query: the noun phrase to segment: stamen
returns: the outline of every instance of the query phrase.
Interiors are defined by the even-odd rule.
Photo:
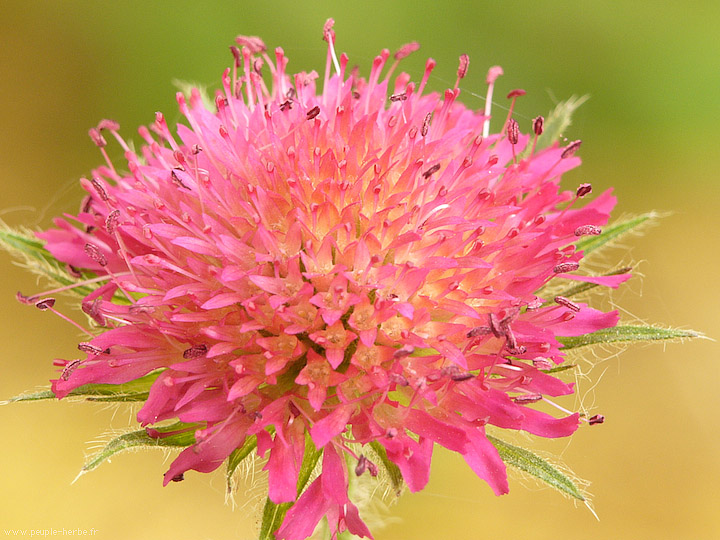
[[[486,79],[486,84],[488,85],[484,113],[485,118],[483,126],[483,138],[488,138],[490,127],[490,117],[493,93],[494,85],[497,78],[503,74],[503,69],[499,66],[494,66],[489,69]]]
[[[538,136],[542,134],[544,129],[544,117],[542,116],[537,116],[534,120],[533,118],[532,126],[533,132]]]
[[[319,106],[315,106],[306,113],[307,120],[311,120],[318,116],[320,113],[320,108]]]
[[[335,38],[335,33],[332,28],[334,24],[334,19],[328,18],[323,28],[323,39],[328,43],[329,53],[332,59],[337,75],[340,76],[341,74],[341,70],[339,62],[334,48]]]
[[[389,97],[390,101],[395,102],[403,101],[407,100],[408,97],[406,92],[401,92],[403,93],[394,94]]]
[[[422,175],[425,179],[429,179],[432,175],[440,169],[441,165],[440,164],[436,164],[427,169],[424,173],[423,171]]]
[[[518,404],[530,404],[535,403],[543,399],[543,396],[540,394],[526,394],[528,395],[517,396],[512,398],[512,402],[513,401]]]
[[[403,59],[420,49],[420,44],[417,42],[411,42],[401,46],[398,51],[394,53],[394,59],[398,61]]]
[[[605,419],[604,415],[599,414],[593,416],[588,419],[588,424],[591,425],[601,424],[604,423]]]

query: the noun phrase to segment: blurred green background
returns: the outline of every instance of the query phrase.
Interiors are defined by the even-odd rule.
[[[597,192],[614,185],[620,201],[616,216],[653,210],[673,212],[655,228],[608,256],[607,263],[637,261],[640,275],[613,296],[629,321],[644,320],[702,331],[720,337],[718,255],[720,80],[720,3],[696,0],[692,3],[561,1],[451,2],[326,2],[52,1],[3,0],[0,33],[0,214],[9,224],[47,227],[53,214],[76,211],[81,195],[76,180],[102,161],[86,132],[102,118],[119,120],[124,136],[137,139],[135,127],[152,122],[156,110],[177,121],[174,78],[215,86],[231,58],[228,48],[237,33],[262,36],[270,47],[284,46],[292,71],[324,68],[325,49],[320,30],[327,16],[336,18],[337,46],[365,69],[378,51],[418,39],[423,47],[402,65],[418,79],[427,55],[439,61],[431,86],[440,91],[453,83],[459,54],[468,52],[472,62],[460,96],[469,107],[482,108],[486,67],[498,63],[506,69],[495,98],[503,106],[506,92],[519,86],[529,92],[517,105],[517,117],[526,131],[532,118],[573,94],[591,94],[566,136],[583,139],[583,166],[566,177],[566,186],[591,181]],[[708,339],[690,343],[633,347],[617,357],[612,349],[579,388],[582,401],[607,417],[605,425],[582,429],[569,441],[544,442],[541,447],[588,481],[599,522],[585,509],[530,481],[513,476],[510,495],[498,498],[455,456],[437,450],[430,484],[422,493],[405,495],[391,510],[397,520],[375,534],[378,540],[522,538],[545,539],[720,539],[719,492],[720,455],[718,346]],[[133,416],[127,409],[74,403],[34,403],[0,407],[0,529],[98,529],[97,539],[252,539],[255,517],[240,488],[236,509],[224,504],[223,475],[188,474],[186,482],[161,488],[161,476],[169,460],[159,451],[122,455],[71,485],[89,448],[107,428],[127,429]],[[38,387],[54,375],[51,359],[75,355],[76,334],[70,326],[53,316],[16,304],[14,291],[38,291],[34,280],[1,256],[2,370],[0,398]]]

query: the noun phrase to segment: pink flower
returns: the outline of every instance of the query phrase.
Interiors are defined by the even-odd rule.
[[[485,426],[524,431],[545,437],[564,437],[578,429],[578,413],[555,417],[534,408],[536,400],[571,394],[574,387],[541,370],[565,359],[558,336],[572,336],[614,326],[619,317],[564,298],[537,294],[557,276],[616,286],[628,276],[589,279],[574,273],[583,258],[573,247],[578,235],[598,234],[616,200],[607,192],[580,208],[576,201],[590,190],[584,185],[576,193],[559,190],[560,175],[581,163],[574,154],[580,142],[534,151],[542,121],[535,120],[528,136],[510,116],[499,133],[488,135],[489,117],[459,104],[457,84],[442,95],[423,92],[435,62],[429,60],[419,84],[404,73],[391,77],[400,59],[418,48],[414,43],[400,50],[387,71],[388,50],[376,58],[367,80],[347,71],[348,57],[335,55],[332,25],[328,24],[328,61],[319,92],[316,72],[288,75],[282,48],[269,55],[259,38],[241,38],[234,68],[226,70],[211,109],[196,90],[177,99],[187,123],[172,133],[160,113],[151,127],[138,130],[145,143],[136,155],[118,134],[118,125],[104,121],[91,135],[102,151],[110,135],[125,149],[126,174],[109,162],[81,184],[89,194],[79,214],[56,219],[56,228],[39,234],[52,254],[75,269],[107,280],[81,304],[97,326],[98,334],[81,348],[87,356],[65,366],[52,388],[59,398],[86,383],[122,383],[159,371],[138,419],[145,427],[171,418],[198,424],[195,444],[180,453],[165,476],[165,484],[191,470],[211,472],[251,436],[257,437],[258,453],[268,457],[269,497],[275,503],[296,501],[276,535],[290,540],[306,538],[324,516],[332,531],[371,536],[348,496],[348,460],[362,459],[361,474],[369,463],[355,454],[355,445],[379,442],[413,492],[426,486],[435,443],[459,453],[497,495],[509,491],[504,464],[485,434]],[[298,476],[305,452],[305,432],[323,453],[321,473],[298,498]],[[489,94],[502,70],[493,66],[488,74]],[[468,58],[462,55],[457,82],[468,70]],[[268,70],[273,83],[267,87],[260,70]]]

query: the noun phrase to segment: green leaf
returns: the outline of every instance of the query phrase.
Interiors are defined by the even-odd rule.
[[[265,502],[259,539],[262,540],[275,540],[274,532],[282,525],[285,515],[292,505],[293,502],[277,504],[273,503],[268,497]],[[308,432],[305,433],[305,452],[299,475],[297,489],[298,498],[304,490],[322,454],[322,449],[318,450],[315,446]]]
[[[144,401],[147,399],[149,389],[162,371],[163,370],[157,370],[135,380],[121,384],[89,384],[81,386],[71,391],[67,396],[80,397],[86,397],[88,401],[111,402],[121,402]],[[53,399],[57,396],[50,390],[44,390],[38,392],[25,394],[11,398],[6,403],[25,401],[33,401],[49,399]]]
[[[553,109],[545,120],[543,132],[538,138],[536,149],[541,149],[549,147],[558,141],[564,136],[566,129],[570,126],[573,113],[590,97],[586,95],[581,97],[573,96],[565,101],[561,102]]]
[[[650,326],[642,326],[628,325],[626,326],[618,326],[579,336],[557,338],[563,345],[563,350],[605,343],[626,342],[651,341],[681,339],[702,337],[702,334],[690,330],[670,329],[661,328]]]
[[[379,459],[386,471],[392,487],[395,494],[399,496],[402,490],[404,480],[401,472],[397,465],[388,458],[385,448],[378,442],[374,440],[369,443],[372,449]]]
[[[585,498],[571,479],[546,461],[529,451],[513,445],[489,435],[487,435],[488,440],[496,447],[502,460],[507,464],[527,473],[544,482],[557,490],[578,500],[585,501]]]
[[[582,250],[585,256],[610,242],[618,239],[622,236],[636,229],[643,224],[647,224],[660,217],[658,213],[654,212],[649,212],[607,226],[603,229],[601,234],[596,236],[587,236],[577,241],[575,245],[577,250]]]
[[[96,468],[103,462],[119,452],[133,448],[142,447],[152,448],[163,447],[186,447],[195,443],[194,431],[201,424],[188,424],[180,422],[171,425],[155,428],[159,433],[166,433],[183,430],[179,433],[174,433],[165,437],[153,438],[144,429],[123,434],[110,441],[104,448],[89,459],[82,468],[79,476]]]

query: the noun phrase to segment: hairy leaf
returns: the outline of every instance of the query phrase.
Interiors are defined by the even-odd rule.
[[[71,391],[68,395],[75,397],[85,397],[89,401],[95,401],[110,402],[115,401],[122,402],[143,401],[147,399],[148,393],[150,388],[161,372],[161,370],[157,370],[144,376],[129,382],[121,384],[89,384],[81,386]],[[57,396],[49,389],[33,393],[23,394],[9,399],[8,403],[24,401],[33,401],[49,399],[53,399]]]
[[[387,474],[394,492],[397,496],[401,493],[404,481],[400,470],[397,465],[388,458],[385,448],[378,441],[370,441],[370,445],[372,449],[378,457]]]
[[[538,138],[536,149],[542,149],[550,146],[560,140],[565,134],[566,129],[570,126],[573,114],[590,96],[585,95],[580,97],[572,96],[568,100],[558,103],[545,120],[543,133]]]
[[[487,435],[488,440],[495,446],[499,453],[502,460],[509,465],[525,472],[544,482],[559,491],[574,498],[585,501],[585,498],[571,479],[546,461],[529,451],[513,445],[489,435]]]
[[[189,424],[178,422],[169,426],[153,428],[160,433],[173,433],[164,437],[153,438],[144,429],[123,434],[110,441],[104,448],[89,459],[82,468],[81,475],[96,468],[103,462],[119,452],[133,448],[142,447],[154,448],[159,447],[186,447],[195,443],[194,431],[200,424]],[[172,432],[181,431],[178,433]]]
[[[563,350],[605,343],[624,342],[634,342],[666,340],[702,337],[702,334],[690,330],[670,329],[661,328],[650,326],[642,326],[628,325],[626,326],[618,326],[579,336],[569,337],[560,337],[556,338],[563,344]]]

